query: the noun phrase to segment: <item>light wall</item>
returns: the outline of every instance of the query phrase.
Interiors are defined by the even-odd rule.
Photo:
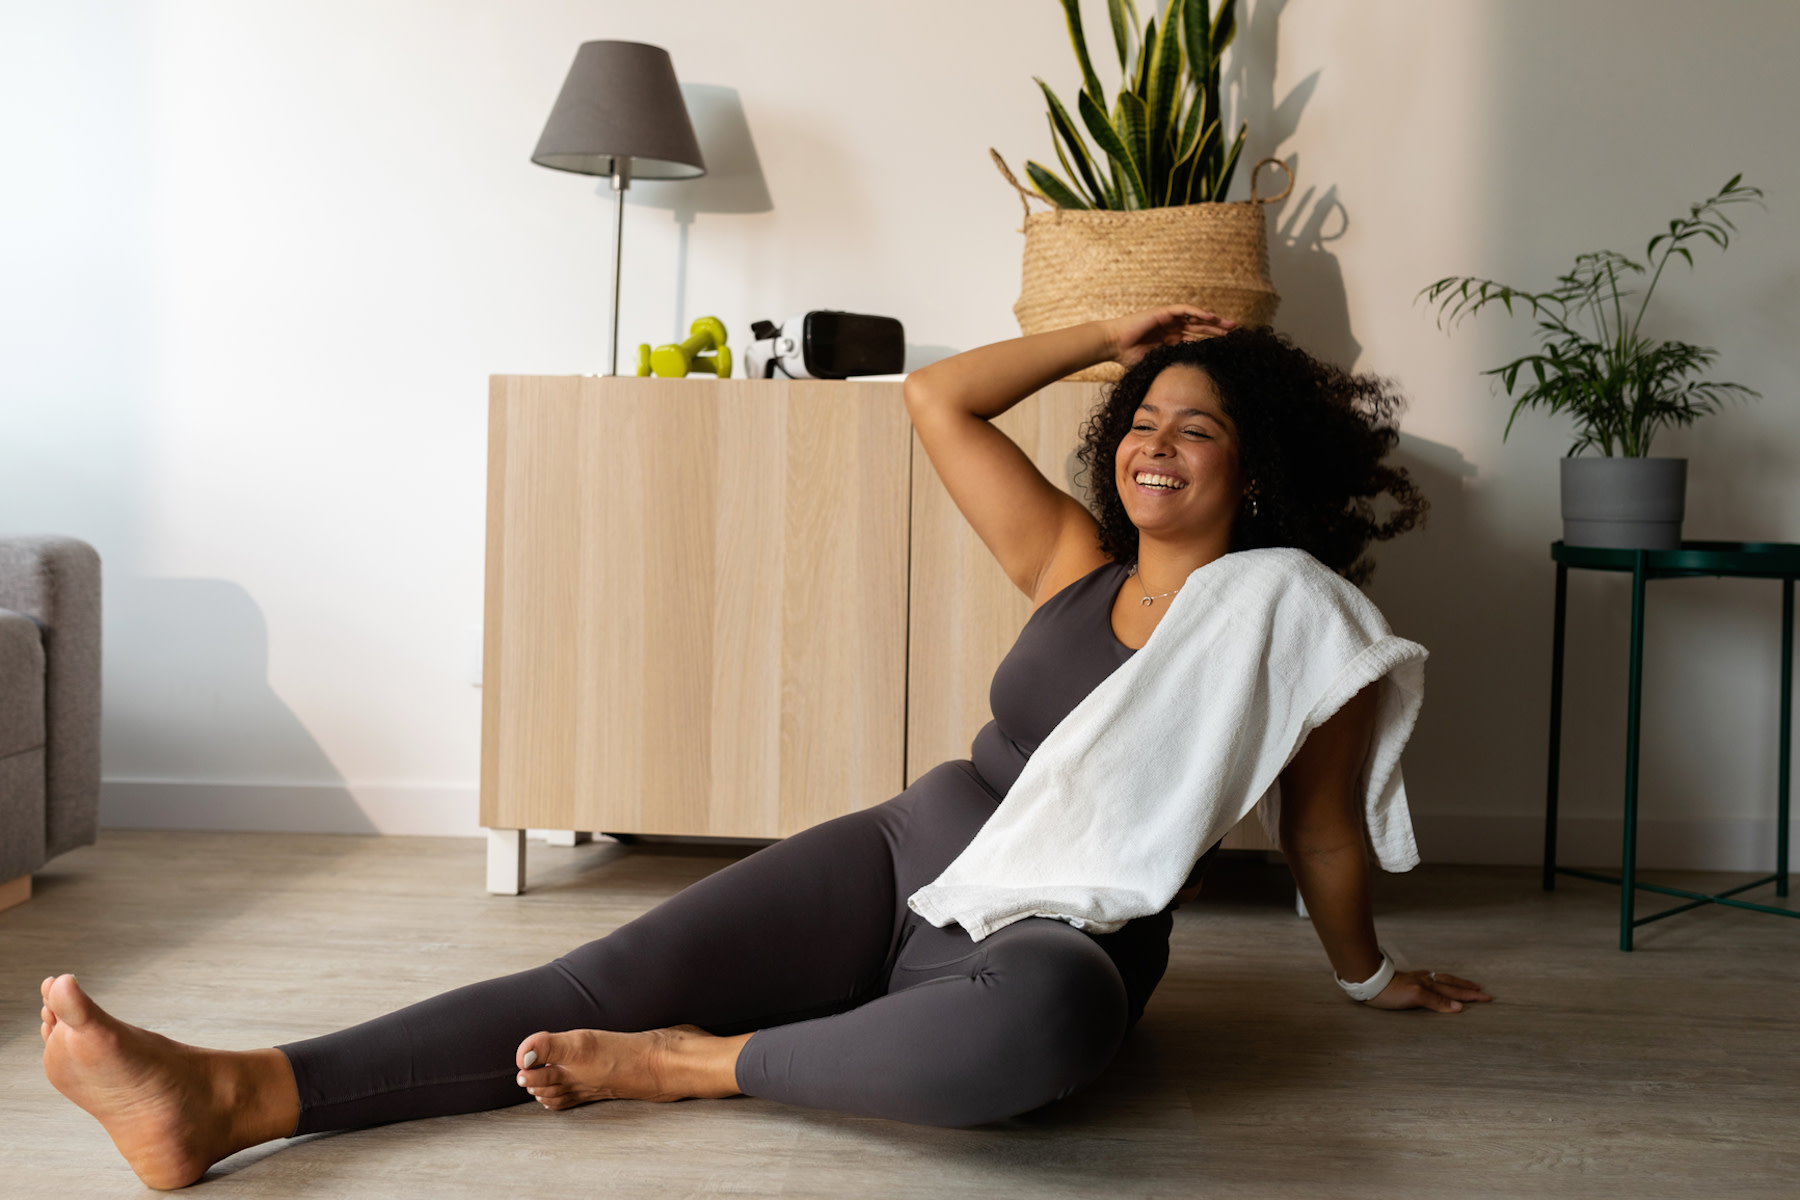
[[[480,693],[468,680],[481,607],[485,386],[489,373],[588,373],[604,366],[609,198],[598,181],[535,168],[527,157],[578,42],[623,37],[666,46],[710,128],[739,135],[703,190],[643,186],[627,213],[623,342],[667,341],[704,312],[743,332],[751,320],[827,306],[902,317],[914,363],[1014,333],[1018,203],[986,159],[991,144],[1014,160],[1048,153],[1034,73],[1072,94],[1077,78],[1055,6],[1033,0],[640,4],[413,0],[30,4],[0,3],[0,136],[12,150],[0,217],[0,527],[87,537],[107,562],[106,820],[115,824],[473,833]],[[1258,0],[1239,43],[1232,103],[1254,124],[1250,152],[1294,161],[1301,187],[1271,214],[1282,325],[1319,354],[1394,378],[1412,398],[1401,453],[1435,502],[1432,527],[1384,550],[1374,593],[1399,630],[1431,646],[1430,699],[1406,767],[1428,858],[1529,862],[1541,826],[1555,472],[1567,425],[1528,417],[1502,446],[1503,403],[1477,373],[1524,348],[1524,326],[1485,318],[1446,338],[1412,298],[1432,278],[1465,271],[1540,285],[1580,249],[1636,249],[1665,220],[1739,170],[1769,192],[1768,210],[1743,215],[1743,244],[1669,280],[1657,327],[1721,349],[1721,372],[1768,395],[1657,447],[1692,457],[1689,536],[1800,539],[1800,414],[1789,331],[1800,312],[1800,181],[1786,116],[1799,108],[1800,10],[1780,0],[1708,6],[1629,2]],[[1747,863],[1773,809],[1776,610],[1772,586],[1696,580],[1654,588],[1645,755],[1649,858],[1719,867]],[[1607,855],[1622,759],[1623,601],[1617,580],[1577,577],[1572,589],[1566,808],[1582,856]],[[1104,5],[1090,4],[1089,29],[1104,47]]]

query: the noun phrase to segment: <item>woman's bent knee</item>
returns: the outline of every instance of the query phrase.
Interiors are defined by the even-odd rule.
[[[1127,1029],[1128,1003],[1122,980],[1110,959],[1089,937],[1059,923],[1031,920],[993,935],[1002,941],[991,948],[974,982],[998,993],[986,1054],[976,1055],[968,1064],[970,1086],[959,1088],[941,1124],[972,1125],[1012,1117],[1066,1097],[1095,1081],[1114,1057]],[[1003,936],[1012,929],[1020,930],[1009,939]]]
[[[1126,1029],[1127,1001],[1123,984],[1109,957],[1091,939],[1065,925],[1033,920],[999,931],[975,949],[959,933],[956,957],[939,963],[944,970],[830,1018],[765,1029],[751,1038],[738,1061],[738,1085],[748,1094],[807,1106],[928,1125],[969,1126],[1010,1118],[1068,1095],[1096,1079],[1114,1055]],[[929,963],[919,963],[915,973],[928,974]]]

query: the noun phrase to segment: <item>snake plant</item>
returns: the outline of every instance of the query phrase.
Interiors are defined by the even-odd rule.
[[[1473,276],[1438,279],[1419,295],[1438,310],[1439,326],[1448,329],[1491,304],[1528,309],[1536,319],[1540,350],[1483,373],[1498,378],[1515,402],[1505,432],[1525,408],[1572,413],[1577,429],[1570,456],[1594,449],[1606,456],[1642,457],[1661,428],[1687,426],[1731,400],[1756,398],[1760,394],[1742,385],[1695,378],[1714,364],[1718,353],[1711,348],[1652,338],[1640,332],[1646,310],[1667,265],[1676,257],[1694,266],[1690,243],[1704,240],[1726,250],[1736,229],[1725,210],[1728,206],[1759,201],[1763,193],[1734,175],[1714,196],[1696,204],[1648,242],[1642,263],[1610,250],[1580,254],[1551,290],[1536,293]],[[1640,296],[1629,284],[1633,277],[1649,279]]]
[[[1236,0],[1223,0],[1215,16],[1208,0],[1169,0],[1159,28],[1155,14],[1141,29],[1134,0],[1108,0],[1111,28],[1122,80],[1110,109],[1088,51],[1077,0],[1061,0],[1083,82],[1076,103],[1079,125],[1053,89],[1040,78],[1036,80],[1048,102],[1051,133],[1062,175],[1033,160],[1026,163],[1026,173],[1041,196],[1059,207],[1071,209],[1145,209],[1224,199],[1244,143],[1247,126],[1241,126],[1228,147],[1223,138],[1220,107],[1220,61],[1236,32]],[[1090,152],[1083,128],[1099,149]]]

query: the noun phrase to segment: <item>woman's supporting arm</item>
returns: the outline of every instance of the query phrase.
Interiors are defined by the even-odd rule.
[[[1309,914],[1338,978],[1353,982],[1370,978],[1380,966],[1381,960],[1373,923],[1370,879],[1358,783],[1373,733],[1374,687],[1360,693],[1310,735],[1282,777],[1281,844]]]
[[[1350,983],[1370,979],[1380,967],[1382,956],[1374,931],[1369,865],[1364,829],[1362,775],[1374,736],[1377,685],[1372,683],[1311,734],[1282,776],[1281,843],[1316,931],[1338,977]],[[1474,983],[1433,971],[1398,972],[1380,995],[1366,1002],[1372,1007],[1397,1009],[1423,1007],[1443,1012],[1459,1012],[1463,1002],[1491,999]]]

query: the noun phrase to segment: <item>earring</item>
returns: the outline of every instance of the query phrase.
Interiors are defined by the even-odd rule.
[[[1248,508],[1248,515],[1252,518],[1257,518],[1259,510],[1257,495],[1253,492],[1246,492],[1245,497]]]

